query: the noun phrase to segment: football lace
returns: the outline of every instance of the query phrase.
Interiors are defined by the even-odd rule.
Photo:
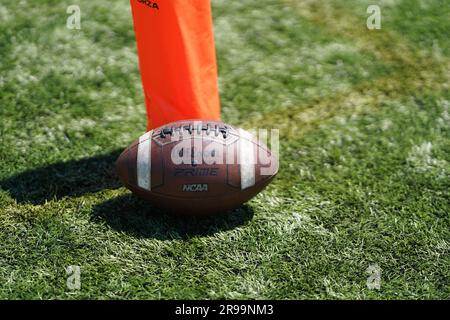
[[[208,136],[213,132],[217,138],[221,133],[223,137],[226,140],[229,128],[225,126],[222,127],[218,125],[213,126],[209,124],[204,125],[200,125],[195,126],[191,124],[188,125],[163,128],[160,132],[161,138],[165,138],[169,135],[172,135],[178,132],[178,133],[182,134],[185,130],[191,134],[196,131],[198,135],[204,130]]]

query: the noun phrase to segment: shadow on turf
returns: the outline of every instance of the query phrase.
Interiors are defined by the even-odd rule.
[[[107,189],[113,189],[122,187],[115,172],[115,162],[120,154],[121,150],[116,150],[109,153],[82,159],[52,164],[47,166],[29,170],[0,181],[0,188],[9,192],[12,197],[21,203],[25,203],[40,204],[53,199],[59,199],[66,196],[80,196],[84,194],[91,193]]]
[[[122,150],[116,150],[109,153],[82,159],[56,163],[47,166],[29,170],[0,181],[0,188],[9,192],[10,196],[20,203],[42,204],[46,201],[57,200],[67,196],[81,196],[85,194],[92,193],[107,189],[116,189],[122,186],[115,172],[115,162]],[[208,235],[219,231],[231,229],[244,224],[253,218],[253,212],[250,207],[245,206],[224,215],[204,218],[190,218],[170,216],[152,207],[132,195],[128,194],[105,202],[93,208],[93,220],[103,220],[113,228],[139,237],[154,238],[165,240],[174,239],[184,239],[197,235]]]
[[[204,236],[213,234],[221,231],[233,229],[237,227],[245,224],[253,218],[253,209],[246,205],[225,214],[209,217],[192,217],[172,216],[152,207],[147,203],[137,198],[131,194],[128,194],[102,203],[94,207],[92,212],[93,220],[99,222],[105,222],[112,228],[118,231],[124,232],[135,237],[156,239],[161,240],[188,239],[194,236]]]

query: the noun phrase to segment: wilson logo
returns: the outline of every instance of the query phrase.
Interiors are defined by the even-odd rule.
[[[150,8],[154,9],[159,10],[159,8],[158,3],[154,1],[144,0],[138,0],[138,2],[144,4]]]
[[[204,192],[208,191],[208,185],[206,184],[184,184],[183,187],[183,192]]]
[[[186,169],[182,168],[177,168],[174,173],[174,176],[217,176],[218,174],[219,168],[199,168],[201,169],[190,168]]]

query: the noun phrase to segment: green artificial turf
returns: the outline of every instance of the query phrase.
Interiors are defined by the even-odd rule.
[[[82,30],[66,29],[66,9],[72,2],[43,0],[39,1],[0,1],[0,299],[149,299],[168,298],[201,299],[232,298],[255,299],[448,299],[450,295],[450,114],[450,75],[449,4],[446,0],[335,1],[257,0],[235,1],[213,0],[213,7],[223,120],[245,128],[272,128],[280,130],[280,173],[266,190],[244,206],[226,215],[202,219],[171,217],[146,205],[120,186],[114,171],[114,160],[123,149],[145,131],[146,121],[129,1],[100,2],[80,0]],[[382,30],[366,30],[367,5],[379,4],[382,11]],[[72,265],[81,267],[81,290],[70,290],[66,284],[66,268]],[[369,266],[381,267],[380,290],[368,288]]]

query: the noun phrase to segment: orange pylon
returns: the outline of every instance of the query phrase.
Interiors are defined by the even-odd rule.
[[[218,86],[217,69],[210,0],[158,0],[154,1],[142,0],[130,0],[138,51],[141,76],[144,90],[148,121],[148,130],[158,127],[169,122],[187,119],[201,119],[220,120],[220,108]]]

